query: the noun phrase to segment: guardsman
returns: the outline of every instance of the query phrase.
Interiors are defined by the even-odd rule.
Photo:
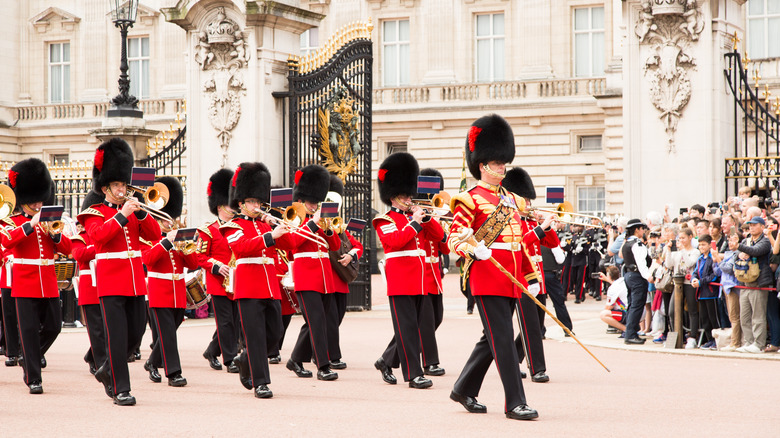
[[[585,232],[591,244],[589,248],[587,266],[588,266],[587,273],[589,294],[597,300],[595,301],[601,301],[602,284],[601,280],[592,274],[599,274],[599,262],[606,253],[606,248],[608,241],[606,232],[604,228],[588,227]],[[591,225],[599,225],[600,221],[595,217],[591,219]]]
[[[438,347],[435,332],[443,321],[443,290],[442,279],[443,275],[442,262],[442,255],[451,253],[442,229],[442,237],[437,241],[425,239],[422,246],[425,251],[424,280],[425,297],[421,312],[420,333],[424,374],[434,376],[440,376],[445,374],[445,369],[440,366]],[[436,176],[440,178],[440,192],[444,186],[443,177],[437,169],[427,168],[420,171],[420,176]],[[429,199],[433,196],[429,194],[417,193],[417,199]],[[438,217],[434,217],[433,221],[441,227]]]
[[[233,292],[228,293],[225,287],[226,280],[229,276],[231,259],[235,262],[229,245],[220,232],[219,227],[233,218],[234,212],[229,206],[229,192],[233,171],[229,169],[221,169],[210,176],[207,192],[209,209],[217,218],[199,229],[200,246],[197,254],[200,266],[206,272],[206,291],[210,294],[215,317],[216,329],[211,342],[202,355],[207,359],[211,368],[219,371],[222,367],[217,357],[220,353],[229,373],[238,373],[238,366],[233,363],[238,347],[238,333],[237,326],[238,314]]]
[[[345,252],[335,260],[332,256],[331,261],[333,268],[333,276],[335,293],[332,297],[332,301],[327,318],[328,346],[331,369],[344,369],[348,366],[342,360],[342,355],[340,347],[340,325],[346,313],[347,299],[349,292],[348,281],[340,275],[336,264],[346,267],[360,258],[363,252],[363,245],[346,230],[346,222],[337,232],[341,241],[341,245]],[[336,198],[343,201],[344,191],[344,184],[338,176],[331,174],[330,178],[329,193],[337,194]],[[340,202],[340,212],[343,204]]]
[[[572,237],[571,243],[567,249],[572,254],[571,271],[571,282],[570,286],[573,290],[575,295],[575,304],[579,304],[585,300],[585,285],[587,278],[587,260],[590,244],[588,237],[583,232],[584,227],[581,224],[571,225]]]
[[[13,256],[11,251],[5,248],[1,248],[3,260],[2,271],[0,274],[0,299],[3,315],[2,319],[3,339],[6,357],[5,366],[11,366],[22,365],[22,361],[17,318],[15,300],[12,296],[11,279],[11,274],[13,263]],[[15,226],[14,222],[10,217],[6,217],[0,222],[0,226],[6,231],[12,230]]]
[[[97,289],[104,320],[108,349],[108,361],[98,368],[95,377],[103,384],[108,396],[113,398],[115,404],[126,406],[135,404],[136,400],[130,393],[131,388],[127,360],[141,342],[146,326],[146,307],[145,296],[147,292],[141,249],[141,238],[151,241],[158,239],[161,231],[153,217],[143,210],[138,200],[128,194],[128,185],[132,177],[133,154],[129,145],[121,138],[112,138],[99,146],[95,152],[93,172],[93,191],[104,193],[105,199],[103,203],[89,208],[78,215],[78,221],[83,224],[95,247]]]
[[[95,374],[98,366],[104,363],[107,357],[105,329],[94,276],[95,254],[95,247],[86,230],[82,230],[79,234],[71,238],[72,246],[72,254],[78,265],[79,270],[78,293],[78,303],[82,312],[82,319],[90,341],[90,348],[85,356],[85,360],[89,365],[91,374]],[[85,198],[81,207],[82,211],[86,210],[92,206],[102,204],[104,196],[91,190]]]
[[[303,204],[306,211],[305,224],[301,227],[310,230],[308,238],[298,233],[290,235],[293,245],[293,278],[297,297],[305,323],[301,328],[298,338],[286,366],[299,377],[311,377],[313,373],[303,368],[303,362],[313,357],[318,369],[316,377],[320,380],[330,381],[338,379],[338,374],[331,369],[328,349],[327,316],[335,289],[333,278],[334,274],[330,265],[329,252],[337,250],[341,243],[339,236],[330,228],[322,229],[321,213],[319,206],[326,198],[330,182],[329,172],[321,165],[308,165],[296,171],[293,198]]]
[[[184,269],[194,270],[199,268],[194,246],[192,249],[184,249],[184,242],[175,242],[177,232],[174,222],[158,218],[162,235],[150,243],[151,247],[143,251],[143,261],[147,269],[149,309],[151,317],[150,323],[154,326],[158,334],[150,355],[144,366],[153,382],[161,382],[161,376],[156,368],[163,366],[169,386],[180,387],[187,385],[187,380],[182,376],[181,363],[178,350],[177,330],[183,321],[187,300],[186,284],[184,277]],[[167,187],[169,194],[167,202],[160,210],[175,221],[181,216],[183,204],[183,190],[178,178],[165,176],[155,180]]]
[[[289,258],[286,251],[277,249],[276,260],[275,264],[278,278],[281,295],[281,301],[282,329],[279,341],[276,345],[269,344],[268,358],[269,364],[277,364],[281,363],[281,358],[280,351],[282,347],[286,332],[294,314],[299,311],[298,303],[292,283]]]
[[[465,268],[483,325],[483,332],[455,384],[449,398],[462,404],[468,412],[485,413],[487,408],[476,400],[486,372],[494,360],[504,389],[505,399],[505,415],[510,419],[526,420],[538,417],[538,413],[527,405],[520,374],[519,359],[513,333],[513,315],[522,291],[488,260],[492,258],[514,276],[526,280],[530,293],[538,293],[539,287],[538,280],[524,249],[521,220],[517,211],[523,201],[500,186],[507,165],[515,156],[514,136],[508,122],[498,115],[489,115],[476,120],[468,131],[465,148],[466,159],[471,174],[479,180],[476,186],[453,197],[450,205],[454,216],[447,243],[453,252],[467,259]],[[478,244],[464,237],[470,232],[474,232]]]
[[[9,185],[14,190],[17,204],[21,206],[20,213],[11,217],[16,228],[2,232],[2,246],[12,252],[14,259],[12,271],[12,295],[15,299],[23,360],[24,380],[31,394],[43,394],[41,370],[45,363],[44,355],[60,333],[62,322],[61,308],[54,263],[55,253],[71,254],[71,241],[60,232],[40,221],[42,204],[54,196],[54,185],[45,163],[35,157],[16,163],[9,172]]]
[[[424,273],[426,262],[425,242],[429,241],[438,242],[445,236],[441,226],[423,211],[420,206],[412,204],[412,197],[417,191],[417,182],[419,167],[416,159],[408,153],[400,152],[386,157],[378,171],[378,183],[381,201],[390,207],[389,211],[374,218],[372,222],[385,253],[387,286],[394,332],[394,336],[383,354],[375,363],[375,367],[380,371],[385,382],[392,384],[397,382],[390,367],[400,361],[403,377],[410,387],[420,389],[431,387],[433,382],[425,377],[421,363],[420,318],[426,298]]]
[[[256,398],[270,398],[274,395],[267,385],[271,383],[267,357],[268,346],[278,343],[282,328],[279,282],[275,265],[277,246],[283,249],[289,248],[290,244],[286,226],[280,225],[272,229],[262,210],[262,204],[269,204],[271,175],[264,163],[240,163],[233,176],[229,192],[229,206],[238,214],[219,228],[236,258],[232,284],[239,317],[240,327],[244,334],[246,349],[232,361],[238,366],[240,382],[246,389],[253,390]]]
[[[515,341],[517,345],[520,363],[528,356],[528,364],[532,377],[532,382],[549,382],[549,377],[546,373],[546,365],[543,344],[544,336],[539,314],[540,309],[528,295],[524,294],[520,298],[520,313],[521,329]],[[552,228],[553,215],[549,213],[540,226],[533,217],[527,216],[522,217],[524,249],[530,258],[541,285],[539,293],[536,297],[542,304],[546,304],[546,287],[540,245],[552,248],[558,247],[560,242],[556,233]],[[532,180],[526,171],[518,166],[506,172],[506,176],[502,181],[502,186],[507,190],[523,198],[528,206],[536,197],[536,192]]]

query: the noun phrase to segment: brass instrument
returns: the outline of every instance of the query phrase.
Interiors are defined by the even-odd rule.
[[[198,249],[198,245],[197,240],[186,240],[182,241],[174,242],[174,246],[176,250],[180,252],[184,255],[189,255],[193,253]]]
[[[341,233],[342,227],[344,223],[342,217],[332,217],[328,218],[321,218],[318,224],[319,227],[324,230],[328,230],[329,229],[337,233]]]
[[[427,199],[412,199],[412,205],[417,205],[427,213],[433,216],[444,216],[450,212],[449,204],[450,206],[451,196],[445,191],[440,191],[429,200]]]
[[[236,259],[235,255],[231,251],[231,258],[227,266],[231,269],[229,275],[225,276],[222,285],[226,292],[231,295],[234,293],[233,286],[231,279],[233,275],[233,272],[236,266]]]
[[[39,222],[39,224],[43,230],[47,233],[54,235],[62,232],[64,228],[64,224],[62,220],[57,220],[55,221],[43,221]]]
[[[282,211],[280,208],[271,207],[267,204],[262,204],[266,210],[257,209],[253,212],[260,214],[266,213],[270,221],[279,226],[283,226],[287,228],[289,232],[296,234],[313,242],[321,246],[328,246],[327,242],[320,236],[312,232],[307,228],[300,225],[306,216],[306,210],[304,204],[295,201],[293,204]],[[267,213],[271,210],[282,212],[283,219],[279,219]]]
[[[8,186],[4,184],[0,184],[0,219],[4,219],[12,215],[15,209],[16,205],[16,199],[15,194],[12,189]]]
[[[532,207],[527,207],[524,205],[520,209],[523,214],[529,214],[535,211],[549,213],[557,215],[559,219],[559,222],[587,227],[604,228],[603,220],[597,216],[578,213],[575,213],[573,205],[569,201],[565,201],[556,206],[555,210]],[[598,220],[599,224],[597,225],[586,223],[579,223],[571,221],[571,216],[578,216]]]
[[[174,220],[166,213],[160,210],[167,202],[170,196],[167,188],[164,184],[157,182],[152,186],[145,190],[136,186],[128,185],[124,198],[126,200],[132,199],[135,192],[143,193],[143,197],[146,203],[139,203],[141,209],[145,211],[156,219],[159,220],[174,222]],[[159,200],[163,200],[162,205],[156,205]],[[153,206],[148,204],[156,204]]]

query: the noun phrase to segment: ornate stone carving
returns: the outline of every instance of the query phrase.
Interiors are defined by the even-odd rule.
[[[652,51],[644,64],[644,73],[649,79],[652,104],[661,112],[661,118],[665,126],[669,153],[675,150],[674,134],[683,110],[691,97],[691,84],[688,72],[696,65],[695,59],[688,51],[693,43],[697,40],[705,25],[700,8],[694,0],[642,0],[635,32],[639,39],[640,43],[652,46]]]
[[[196,46],[195,60],[200,66],[202,70],[210,73],[204,84],[203,89],[209,101],[208,112],[208,118],[212,125],[218,132],[217,137],[223,152],[222,163],[223,168],[227,163],[228,151],[232,133],[239,120],[241,113],[240,95],[246,93],[241,69],[247,66],[249,58],[248,46],[238,24],[226,16],[224,7],[218,7],[215,20],[208,24],[205,29],[199,33],[199,40]]]

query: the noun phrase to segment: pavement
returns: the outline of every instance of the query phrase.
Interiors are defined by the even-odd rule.
[[[373,310],[347,313],[341,329],[343,359],[348,365],[334,382],[298,378],[284,367],[303,319],[295,316],[286,335],[281,365],[270,365],[274,398],[260,401],[241,386],[236,375],[210,369],[201,355],[214,331],[214,319],[185,321],[178,333],[183,374],[190,383],[181,389],[150,381],[142,366],[149,353],[150,333],[144,337],[142,360],[130,364],[132,391],[139,403],[132,407],[114,406],[81,359],[89,343],[84,329],[64,329],[47,355],[48,366],[43,373],[44,395],[29,395],[19,367],[0,367],[0,436],[111,436],[116,435],[161,436],[297,436],[315,434],[328,437],[421,435],[464,436],[522,433],[531,436],[621,436],[656,437],[682,433],[706,436],[777,436],[775,398],[780,392],[780,379],[776,378],[780,354],[746,354],[693,350],[671,350],[649,342],[641,346],[626,346],[614,335],[607,335],[597,315],[605,303],[589,299],[582,305],[567,301],[577,337],[612,371],[607,372],[547,317],[547,338],[544,345],[550,383],[523,382],[529,405],[540,412],[539,419],[524,423],[504,418],[503,390],[494,367],[487,374],[478,400],[488,406],[488,414],[470,414],[447,397],[482,328],[477,313],[466,315],[464,297],[458,292],[456,275],[445,276],[445,319],[437,333],[441,363],[448,373],[435,378],[432,389],[413,390],[404,383],[386,385],[372,365],[393,335],[384,286],[378,276],[373,279]]]

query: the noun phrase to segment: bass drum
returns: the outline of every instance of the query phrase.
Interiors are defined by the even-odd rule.
[[[187,304],[186,309],[190,310],[193,309],[197,309],[205,305],[210,301],[211,297],[206,291],[202,279],[202,271],[199,270],[195,272],[191,272],[185,275],[186,282]]]

